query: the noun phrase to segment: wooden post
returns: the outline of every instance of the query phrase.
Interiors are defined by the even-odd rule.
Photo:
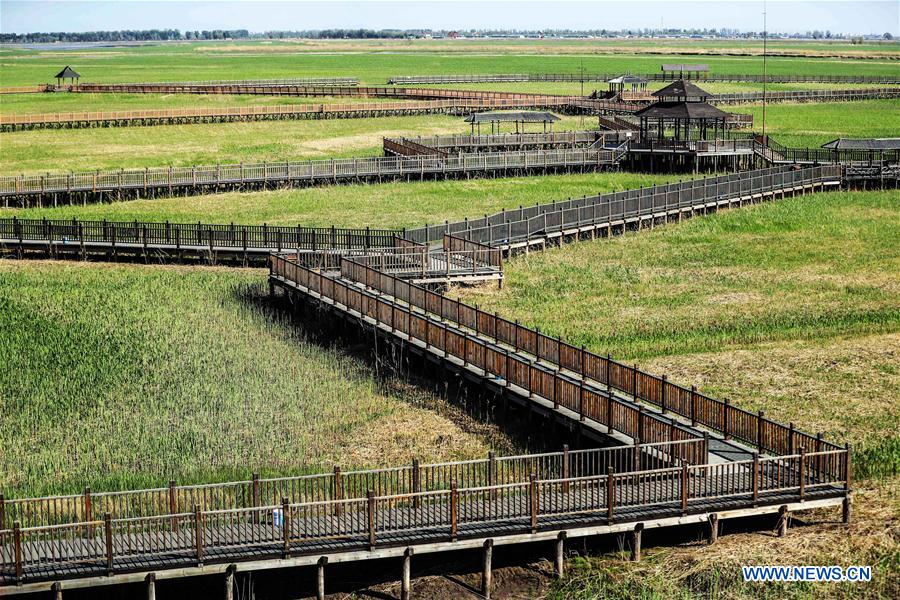
[[[711,513],[708,518],[709,532],[708,543],[711,545],[717,541],[719,530],[718,517],[718,513]]]
[[[493,539],[486,539],[483,545],[482,560],[482,574],[481,585],[482,595],[486,600],[490,600],[491,596],[492,582],[492,559]]]
[[[529,476],[530,482],[529,492],[530,524],[530,533],[536,533],[538,520],[539,508],[538,483],[536,475],[533,473]]]
[[[778,511],[777,534],[778,537],[785,537],[787,533],[789,516],[788,509],[789,508],[785,505],[780,506]]]
[[[283,558],[290,558],[291,530],[290,507],[287,497],[283,497],[281,502],[282,516],[283,551]]]
[[[85,521],[93,521],[92,504],[91,492],[90,487],[85,487],[83,494],[83,505],[84,517],[83,517]]]
[[[799,488],[798,493],[800,502],[804,501],[805,484],[806,474],[806,453],[805,448],[801,447],[799,453],[799,463],[798,470]]]
[[[51,592],[54,600],[62,600],[63,596],[62,589],[60,582],[54,582],[51,586]]]
[[[236,565],[232,564],[227,567],[225,572],[224,587],[224,596],[225,600],[234,600],[234,582],[236,569]]]
[[[728,398],[725,398],[723,408],[723,436],[725,440],[730,440],[731,438],[729,430],[730,403]]]
[[[692,427],[697,425],[696,411],[697,403],[697,390],[696,386],[691,386],[690,417]]]
[[[610,466],[607,470],[607,488],[606,492],[607,498],[607,524],[613,524],[613,515],[615,503],[615,473],[614,468]]]
[[[170,480],[168,489],[169,511],[173,515],[178,513],[176,484],[175,480]],[[178,531],[178,518],[173,516],[170,521],[171,526],[173,533]]]
[[[845,463],[845,469],[844,498],[842,504],[842,522],[849,525],[851,518],[851,480],[852,476],[851,459],[852,448],[850,444],[845,445],[846,452]]]
[[[563,447],[561,471],[562,469],[561,478],[564,480],[568,480],[570,477],[570,465],[569,448],[568,444],[564,444]],[[568,493],[569,489],[569,482],[564,481],[562,487],[564,493]]]
[[[418,494],[421,492],[420,469],[419,460],[415,457],[412,462],[411,480],[412,490],[412,494]],[[413,497],[413,504],[414,508],[419,508],[421,500],[420,497],[417,495]]]
[[[316,596],[317,600],[325,600],[325,566],[328,561],[328,557],[322,555],[317,562],[317,594]]]
[[[455,480],[451,482],[450,497],[450,524],[451,528],[450,535],[451,541],[456,541],[458,532],[458,507],[459,499],[457,485]]]
[[[6,523],[5,512],[5,499],[3,494],[0,494],[0,530],[7,529]]]
[[[376,535],[376,513],[376,498],[374,490],[367,490],[367,508],[368,526],[369,550],[373,549],[375,545]]]
[[[156,600],[155,581],[155,573],[150,573],[145,577],[146,593],[146,600]]]
[[[198,566],[203,566],[203,546],[202,515],[199,504],[194,504],[194,538],[195,552]]]
[[[342,503],[340,502],[343,498],[342,491],[342,480],[341,469],[338,465],[334,466],[333,487],[333,498],[336,502],[334,511],[336,516],[342,515]]]
[[[565,547],[564,547],[567,534],[564,530],[558,534],[556,542],[555,565],[555,573],[558,579],[562,579],[565,574]]]
[[[636,562],[641,560],[641,554],[642,532],[644,528],[644,523],[637,523],[634,528],[633,532],[631,534],[631,553],[630,560]]]
[[[687,463],[682,465],[681,480],[681,508],[682,516],[686,515],[688,504],[688,496],[689,474]]]
[[[661,381],[661,410],[662,414],[666,414],[667,410],[667,376],[662,374]]]
[[[411,592],[411,557],[414,551],[411,547],[405,549],[403,556],[401,587],[401,600],[410,600]]]
[[[104,516],[105,545],[106,555],[106,561],[107,575],[111,576],[113,573],[113,568],[114,550],[112,540],[112,530],[111,515],[108,511]]]
[[[763,447],[764,425],[765,413],[761,409],[758,413],[757,424],[757,431],[756,435],[757,439],[757,448],[758,452],[763,453]]]
[[[753,468],[752,477],[752,501],[754,507],[758,506],[759,486],[759,468],[760,470],[759,454],[755,451],[753,454],[752,470]]]
[[[15,565],[15,578],[17,582],[21,582],[23,578],[23,564],[22,541],[21,527],[19,522],[17,520],[13,525]]]

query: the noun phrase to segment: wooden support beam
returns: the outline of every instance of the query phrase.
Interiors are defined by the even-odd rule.
[[[641,560],[641,554],[642,532],[644,528],[644,523],[637,523],[635,526],[631,534],[631,553],[630,560],[636,562]]]
[[[788,507],[785,505],[780,506],[778,511],[777,532],[778,537],[786,537],[788,528],[789,516]]]
[[[492,561],[493,539],[486,539],[482,548],[482,573],[481,586],[482,594],[485,600],[490,600],[492,587]]]
[[[714,544],[717,541],[719,532],[719,521],[717,513],[711,513],[708,517],[708,522],[709,532],[708,541],[710,545]]]
[[[555,563],[555,573],[558,579],[562,579],[565,574],[565,540],[567,536],[566,532],[564,531],[558,534],[556,542]]]
[[[402,567],[401,590],[401,600],[410,600],[411,592],[411,558],[414,552],[413,548],[409,547],[404,550]]]
[[[234,600],[234,582],[236,569],[236,565],[233,564],[228,566],[225,572],[224,585],[224,600]]]
[[[62,587],[59,582],[54,582],[51,587],[51,591],[53,600],[62,600],[63,596]]]
[[[325,600],[325,567],[328,562],[328,557],[324,556],[318,559],[317,566],[317,578],[316,589],[317,591],[316,596],[317,600]]]

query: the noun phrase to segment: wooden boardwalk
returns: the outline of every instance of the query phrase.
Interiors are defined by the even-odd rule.
[[[375,157],[247,164],[235,164],[98,171],[49,175],[11,176],[0,177],[0,196],[6,206],[65,203],[217,192],[227,190],[257,190],[278,187],[318,185],[346,182],[376,182],[400,179],[408,180],[553,172],[614,168],[624,154],[624,149],[552,149],[546,150],[468,154],[444,157],[431,155]]]
[[[612,443],[612,447],[428,465],[412,464],[377,470],[266,479],[152,489],[41,498],[0,499],[0,594],[46,590],[58,580],[66,587],[93,586],[138,580],[148,573],[170,578],[232,571],[236,568],[261,569],[403,555],[542,540],[627,531],[728,518],[843,504],[845,520],[849,518],[850,450],[804,432],[626,364],[612,360],[416,285],[404,271],[411,260],[431,268],[441,253],[471,254],[468,265],[503,266],[498,249],[486,247],[470,228],[445,223],[444,228],[402,232],[404,239],[389,231],[282,228],[276,231],[312,246],[368,244],[371,248],[341,256],[338,267],[309,264],[304,254],[270,256],[270,284],[299,300],[322,308],[469,379],[503,401],[515,402]],[[663,197],[669,206],[699,205],[792,191],[839,176],[839,167],[818,167],[797,171],[781,168],[709,179],[684,187],[661,186],[631,197],[636,213],[656,217]],[[220,237],[272,240],[273,228],[222,226],[214,229]],[[541,216],[589,206],[576,200],[544,206]],[[13,223],[13,232],[35,231],[49,222]],[[172,235],[182,226],[153,227],[154,236]],[[429,249],[423,244],[440,239],[441,249]],[[205,234],[202,226],[177,235]]]
[[[474,83],[531,82],[579,82],[583,81],[606,82],[623,74],[621,73],[513,73],[509,74],[461,74],[393,76],[386,83],[396,85],[416,85]],[[698,77],[691,77],[691,72],[684,72],[683,78],[711,82],[738,82],[761,83],[765,81],[772,83],[823,83],[846,84],[850,83],[865,84],[900,84],[900,76],[834,75],[770,75],[765,76],[758,74],[726,74],[708,73]],[[655,72],[636,75],[648,81],[671,81],[682,78],[681,74]]]
[[[474,112],[513,108],[535,108],[567,111],[570,103],[564,98],[518,99],[461,99],[309,104],[210,108],[147,109],[141,110],[78,112],[12,115],[0,115],[0,131],[12,131],[51,128],[72,128],[163,125],[279,120],[301,120],[369,118],[431,114],[465,115]],[[619,105],[609,103],[609,107],[614,108]]]

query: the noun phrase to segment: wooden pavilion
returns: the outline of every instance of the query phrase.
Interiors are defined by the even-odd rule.
[[[58,73],[54,76],[57,80],[57,85],[62,85],[68,79],[70,84],[77,84],[80,77],[80,74],[75,71],[68,65]]]
[[[713,106],[708,103],[709,94],[694,84],[683,80],[678,80],[652,94],[658,100],[649,106],[634,113],[640,120],[641,135],[643,139],[654,138],[661,140],[667,138],[678,140],[703,139],[713,139],[725,137],[727,113]]]
[[[524,133],[525,123],[543,123],[543,131],[547,132],[548,123],[552,132],[553,123],[560,120],[557,116],[550,112],[532,111],[506,111],[500,112],[471,113],[464,121],[471,124],[472,135],[481,134],[480,128],[483,122],[491,125],[491,133],[500,133],[500,124],[505,122],[515,123],[516,133]]]

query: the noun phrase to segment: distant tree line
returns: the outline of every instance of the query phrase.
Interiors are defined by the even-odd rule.
[[[409,37],[423,37],[426,33],[420,30],[409,31],[390,29],[375,30],[365,29],[330,29],[326,30],[302,31],[266,31],[262,37],[273,39],[300,38],[311,39],[399,39]]]
[[[250,33],[247,29],[233,30],[217,30],[187,31],[183,33],[176,29],[152,29],[150,30],[133,30],[78,32],[39,32],[22,34],[8,33],[0,33],[0,43],[42,43],[65,42],[99,42],[192,40],[213,40],[250,38]]]
[[[245,29],[231,30],[205,30],[181,31],[176,29],[127,30],[115,31],[35,33],[18,34],[10,33],[0,34],[0,43],[104,42],[250,39],[279,39],[296,38],[319,39],[388,39],[462,37],[475,38],[582,38],[589,37],[604,38],[627,37],[673,37],[751,39],[763,37],[763,31],[744,31],[728,28],[637,28],[621,30],[596,29],[592,30],[551,29],[541,31],[525,30],[497,30],[475,29],[452,31],[421,29],[382,29],[378,30],[364,29],[289,30],[252,33]],[[769,33],[770,38],[850,40],[854,43],[875,39],[892,40],[893,36],[889,32],[882,35],[851,36],[829,31],[814,30],[805,32],[785,33]]]

